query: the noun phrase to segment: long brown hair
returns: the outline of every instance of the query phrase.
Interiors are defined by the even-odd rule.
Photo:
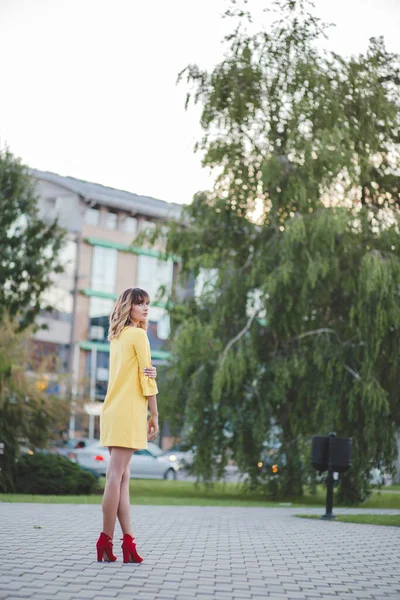
[[[138,288],[129,288],[122,293],[117,300],[110,318],[109,323],[108,340],[111,341],[119,336],[124,327],[131,325],[131,320],[130,315],[132,304],[137,304],[150,301],[149,295],[145,290]],[[137,327],[147,330],[147,321],[140,321]]]

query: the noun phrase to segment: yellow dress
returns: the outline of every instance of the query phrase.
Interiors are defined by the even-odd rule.
[[[151,366],[151,358],[149,341],[145,330],[135,327],[124,327],[118,338],[114,339],[110,342],[110,356],[108,389],[100,417],[100,445],[105,446],[115,446],[139,449],[147,449],[147,419],[148,403],[146,397],[157,394],[158,390],[155,380],[149,377],[141,371],[145,368]]]

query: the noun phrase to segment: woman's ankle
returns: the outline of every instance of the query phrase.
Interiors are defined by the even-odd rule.
[[[112,539],[114,535],[114,532],[108,528],[103,528],[102,531],[102,533],[106,535],[108,537]]]

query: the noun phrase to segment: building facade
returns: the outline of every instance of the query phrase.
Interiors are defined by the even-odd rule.
[[[35,334],[35,353],[40,356],[56,356],[59,371],[71,374],[73,399],[85,398],[85,411],[89,414],[89,437],[97,433],[98,425],[95,418],[99,413],[106,392],[108,377],[109,345],[107,340],[109,316],[118,295],[128,287],[140,287],[146,290],[151,298],[148,333],[152,350],[152,361],[155,366],[165,363],[168,355],[169,318],[164,305],[176,274],[177,262],[171,257],[166,257],[162,248],[145,245],[135,245],[136,236],[166,219],[179,217],[181,207],[175,204],[52,173],[32,170],[31,174],[36,181],[39,213],[44,220],[53,221],[56,216],[61,226],[67,230],[67,241],[61,257],[65,272],[54,276],[54,284],[45,299],[51,310],[42,310],[38,323],[46,327]],[[71,415],[69,436],[74,437],[77,422],[74,408]],[[165,289],[164,297],[158,292]]]

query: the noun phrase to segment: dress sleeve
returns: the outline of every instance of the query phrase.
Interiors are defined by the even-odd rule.
[[[143,369],[146,368],[151,367],[151,357],[149,340],[146,333],[143,329],[135,328],[133,343],[138,358],[139,370],[139,377],[142,390],[145,396],[157,395],[158,391],[157,385],[155,379],[148,376],[143,373]]]

